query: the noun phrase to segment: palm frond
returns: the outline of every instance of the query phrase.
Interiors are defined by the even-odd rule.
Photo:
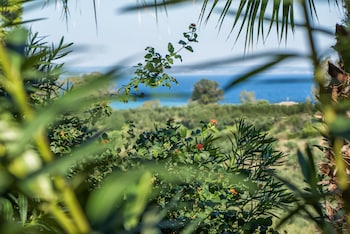
[[[95,23],[96,33],[98,33],[98,29],[97,16],[96,1],[97,0],[93,0],[94,15]]]
[[[246,81],[251,78],[255,75],[265,71],[271,68],[277,64],[282,62],[288,59],[297,57],[297,55],[295,54],[280,54],[270,58],[271,60],[261,65],[260,65],[256,68],[251,70],[246,73],[235,79],[230,81],[230,83],[226,85],[223,89],[225,91],[229,90],[230,89],[236,85],[242,82]]]
[[[65,21],[67,29],[68,29],[68,23],[70,15],[70,8],[69,3],[74,1],[66,0],[56,0],[54,1],[55,5],[60,4],[62,4],[62,9],[61,13],[62,17]],[[92,0],[93,6],[94,15],[95,27],[96,33],[98,33],[98,24],[97,7],[96,0]],[[45,2],[44,0],[43,7],[44,7],[48,5],[53,1],[51,0],[46,0]],[[24,0],[27,1],[32,1],[30,0]]]
[[[278,35],[279,41],[286,40],[289,32],[294,32],[295,27],[294,18],[294,0],[243,0],[237,1],[227,0],[222,2],[216,1],[203,0],[201,10],[199,17],[199,22],[206,22],[211,19],[215,10],[219,10],[218,26],[219,24],[219,32],[222,28],[223,23],[230,20],[228,16],[233,11],[235,12],[229,36],[231,36],[235,29],[238,28],[237,34],[235,38],[237,40],[244,32],[245,42],[245,50],[255,42],[261,39],[265,40],[270,34],[272,27],[276,29]],[[166,10],[167,7],[177,5],[181,3],[189,3],[194,1],[186,0],[154,0],[150,2],[143,0],[141,4],[134,5],[123,8],[122,11],[125,12],[149,8],[155,9],[156,13],[160,6]],[[307,3],[309,13],[312,18],[317,18],[317,12],[314,0],[305,0]],[[269,25],[266,29],[264,26],[264,22],[269,17]],[[338,4],[338,0],[334,1]]]
[[[121,8],[120,12],[127,12],[140,10],[145,9],[149,9],[149,8],[153,9],[157,12],[159,8],[163,8],[166,10],[168,6],[178,5],[178,4],[191,2],[193,1],[187,0],[153,0],[152,3],[149,3],[145,0],[140,1],[142,2],[137,1],[137,3]],[[204,2],[206,1],[208,0],[204,0]],[[216,1],[218,0],[214,0]]]

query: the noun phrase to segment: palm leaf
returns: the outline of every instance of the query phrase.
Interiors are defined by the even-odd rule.
[[[263,26],[265,21],[268,22],[272,22],[270,21],[274,20],[271,15],[270,17],[268,14],[265,14],[266,9],[262,8],[259,15],[259,19],[255,19],[258,20],[258,27],[259,39],[261,36],[261,38],[265,40],[267,38],[264,36],[265,32]],[[311,29],[318,32],[324,33],[329,36],[334,36],[334,31],[324,27],[314,25]],[[296,27],[305,28],[305,23],[294,21],[293,22],[294,27],[293,30],[294,31]],[[227,12],[227,14],[234,17],[238,14],[239,14],[237,10],[231,10]],[[282,24],[282,20],[280,19],[279,18],[277,23],[280,24],[278,25]],[[221,12],[223,10],[217,9],[217,12]],[[269,35],[270,31],[270,29],[268,32]],[[262,34],[260,37],[260,32]]]
[[[259,38],[261,32],[261,37],[264,38],[264,27],[263,23],[264,23],[265,14],[268,3],[269,2],[264,1],[261,3],[260,14],[259,12],[258,26],[258,30],[257,28],[258,33],[257,37]]]
[[[97,0],[93,0],[94,15],[95,22],[96,32],[97,33],[98,33],[98,29],[97,16],[96,1]]]
[[[134,4],[121,8],[121,10],[120,10],[122,13],[127,12],[140,10],[145,9],[150,9],[148,8],[154,9],[157,13],[158,8],[163,7],[161,8],[166,9],[168,5],[169,6],[176,5],[182,3],[191,2],[193,1],[187,0],[167,0],[169,1],[163,0],[154,0],[153,3],[148,3],[144,0],[142,0],[141,3]],[[206,1],[208,0],[204,0]]]
[[[222,26],[222,25],[227,19],[228,14],[233,8],[238,7],[231,27],[230,36],[234,29],[239,26],[238,33],[236,41],[243,32],[245,32],[245,48],[253,44],[255,40],[259,40],[260,37],[264,38],[265,33],[264,28],[265,15],[270,14],[271,16],[267,36],[269,35],[273,27],[275,27],[280,41],[284,38],[287,39],[288,33],[290,31],[294,32],[294,0],[274,0],[272,4],[272,0],[243,0],[235,2],[231,0],[226,0],[224,7],[220,9],[220,15],[218,21],[220,31]],[[188,3],[193,1],[187,0],[170,0],[166,1],[164,0],[160,1],[154,0],[152,4],[142,0],[143,3],[135,6],[129,6],[122,9],[123,12],[138,10],[148,8],[153,8],[157,11],[158,7],[164,7],[164,8],[182,3]],[[208,0],[203,0],[201,11],[199,17],[199,22],[207,22],[212,16],[214,11],[222,6],[218,0],[213,1],[210,5]],[[307,3],[308,9],[312,17],[318,17],[314,0],[308,0]],[[239,19],[243,20],[240,23]]]
[[[272,57],[271,61],[268,62],[263,64],[252,70],[244,74],[233,80],[223,88],[225,92],[226,91],[229,90],[229,89],[238,84],[242,82],[246,81],[254,76],[254,75],[259,74],[264,71],[265,71],[279,63],[285,60],[297,56],[294,54],[281,54],[279,55],[274,56],[276,57]]]

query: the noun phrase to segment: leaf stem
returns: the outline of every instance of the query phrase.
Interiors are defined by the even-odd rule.
[[[62,194],[63,201],[69,209],[69,210],[76,225],[79,231],[79,233],[89,233],[90,229],[89,224],[83,211],[75,195],[71,189],[67,185],[66,181],[61,177],[56,177],[55,180],[55,185],[56,185],[58,189]]]
[[[315,45],[316,45],[311,24],[311,20],[309,10],[308,12],[307,0],[300,0],[303,10],[304,17],[305,21],[305,27],[307,31],[307,36],[309,44],[310,50],[310,57],[316,70],[320,65],[317,55],[317,51]]]
[[[52,202],[52,203],[49,204],[49,210],[57,220],[65,231],[72,234],[78,233],[78,231],[71,220],[67,216],[60,208],[58,205],[58,204]]]

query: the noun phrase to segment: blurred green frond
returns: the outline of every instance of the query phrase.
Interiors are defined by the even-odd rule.
[[[289,58],[296,57],[296,55],[294,54],[281,54],[280,55],[276,55],[276,56],[271,58],[271,60],[266,63],[259,66],[257,68],[253,69],[248,72],[243,74],[239,77],[234,80],[232,80],[229,84],[224,87],[224,91],[226,91],[238,84],[246,81],[251,78],[255,75],[259,74],[267,70],[284,61]]]
[[[220,30],[222,27],[223,23],[229,20],[228,15],[229,17],[231,11],[236,9],[233,18],[230,34],[232,34],[234,29],[238,27],[238,33],[236,37],[236,41],[241,35],[243,31],[245,34],[245,48],[253,45],[254,39],[259,40],[260,38],[265,39],[265,34],[268,36],[274,26],[275,27],[279,36],[279,40],[286,39],[289,30],[294,31],[294,20],[293,1],[289,0],[279,0],[275,1],[261,0],[242,0],[237,4],[231,0],[227,0],[223,8],[217,1],[213,2],[211,6],[208,6],[208,1],[204,1],[200,17],[201,22],[205,17],[205,21],[208,21],[214,10],[218,10],[220,14],[218,21]],[[269,27],[266,34],[264,24],[264,22],[269,18]],[[206,13],[209,7],[209,13]]]

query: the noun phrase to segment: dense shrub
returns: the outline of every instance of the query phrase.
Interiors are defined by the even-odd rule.
[[[282,153],[273,150],[271,145],[274,141],[264,133],[241,120],[235,123],[236,129],[226,141],[231,145],[231,152],[223,154],[217,144],[216,120],[212,120],[198,129],[189,130],[183,126],[176,124],[170,119],[165,126],[156,126],[154,130],[143,132],[137,136],[134,132],[132,124],[128,132],[129,138],[136,138],[134,145],[127,144],[127,151],[120,148],[119,152],[126,151],[131,164],[138,167],[141,161],[154,161],[164,166],[170,177],[177,178],[176,183],[170,183],[161,175],[155,176],[155,187],[157,195],[153,202],[155,207],[162,210],[167,210],[167,214],[163,218],[159,225],[163,233],[172,233],[181,231],[194,222],[194,229],[199,233],[233,233],[245,231],[250,232],[259,232],[264,233],[271,229],[273,216],[272,212],[283,208],[289,202],[289,196],[281,184],[273,178],[274,167],[280,164],[283,157]],[[188,173],[184,178],[184,171]],[[176,206],[171,205],[176,201]]]

